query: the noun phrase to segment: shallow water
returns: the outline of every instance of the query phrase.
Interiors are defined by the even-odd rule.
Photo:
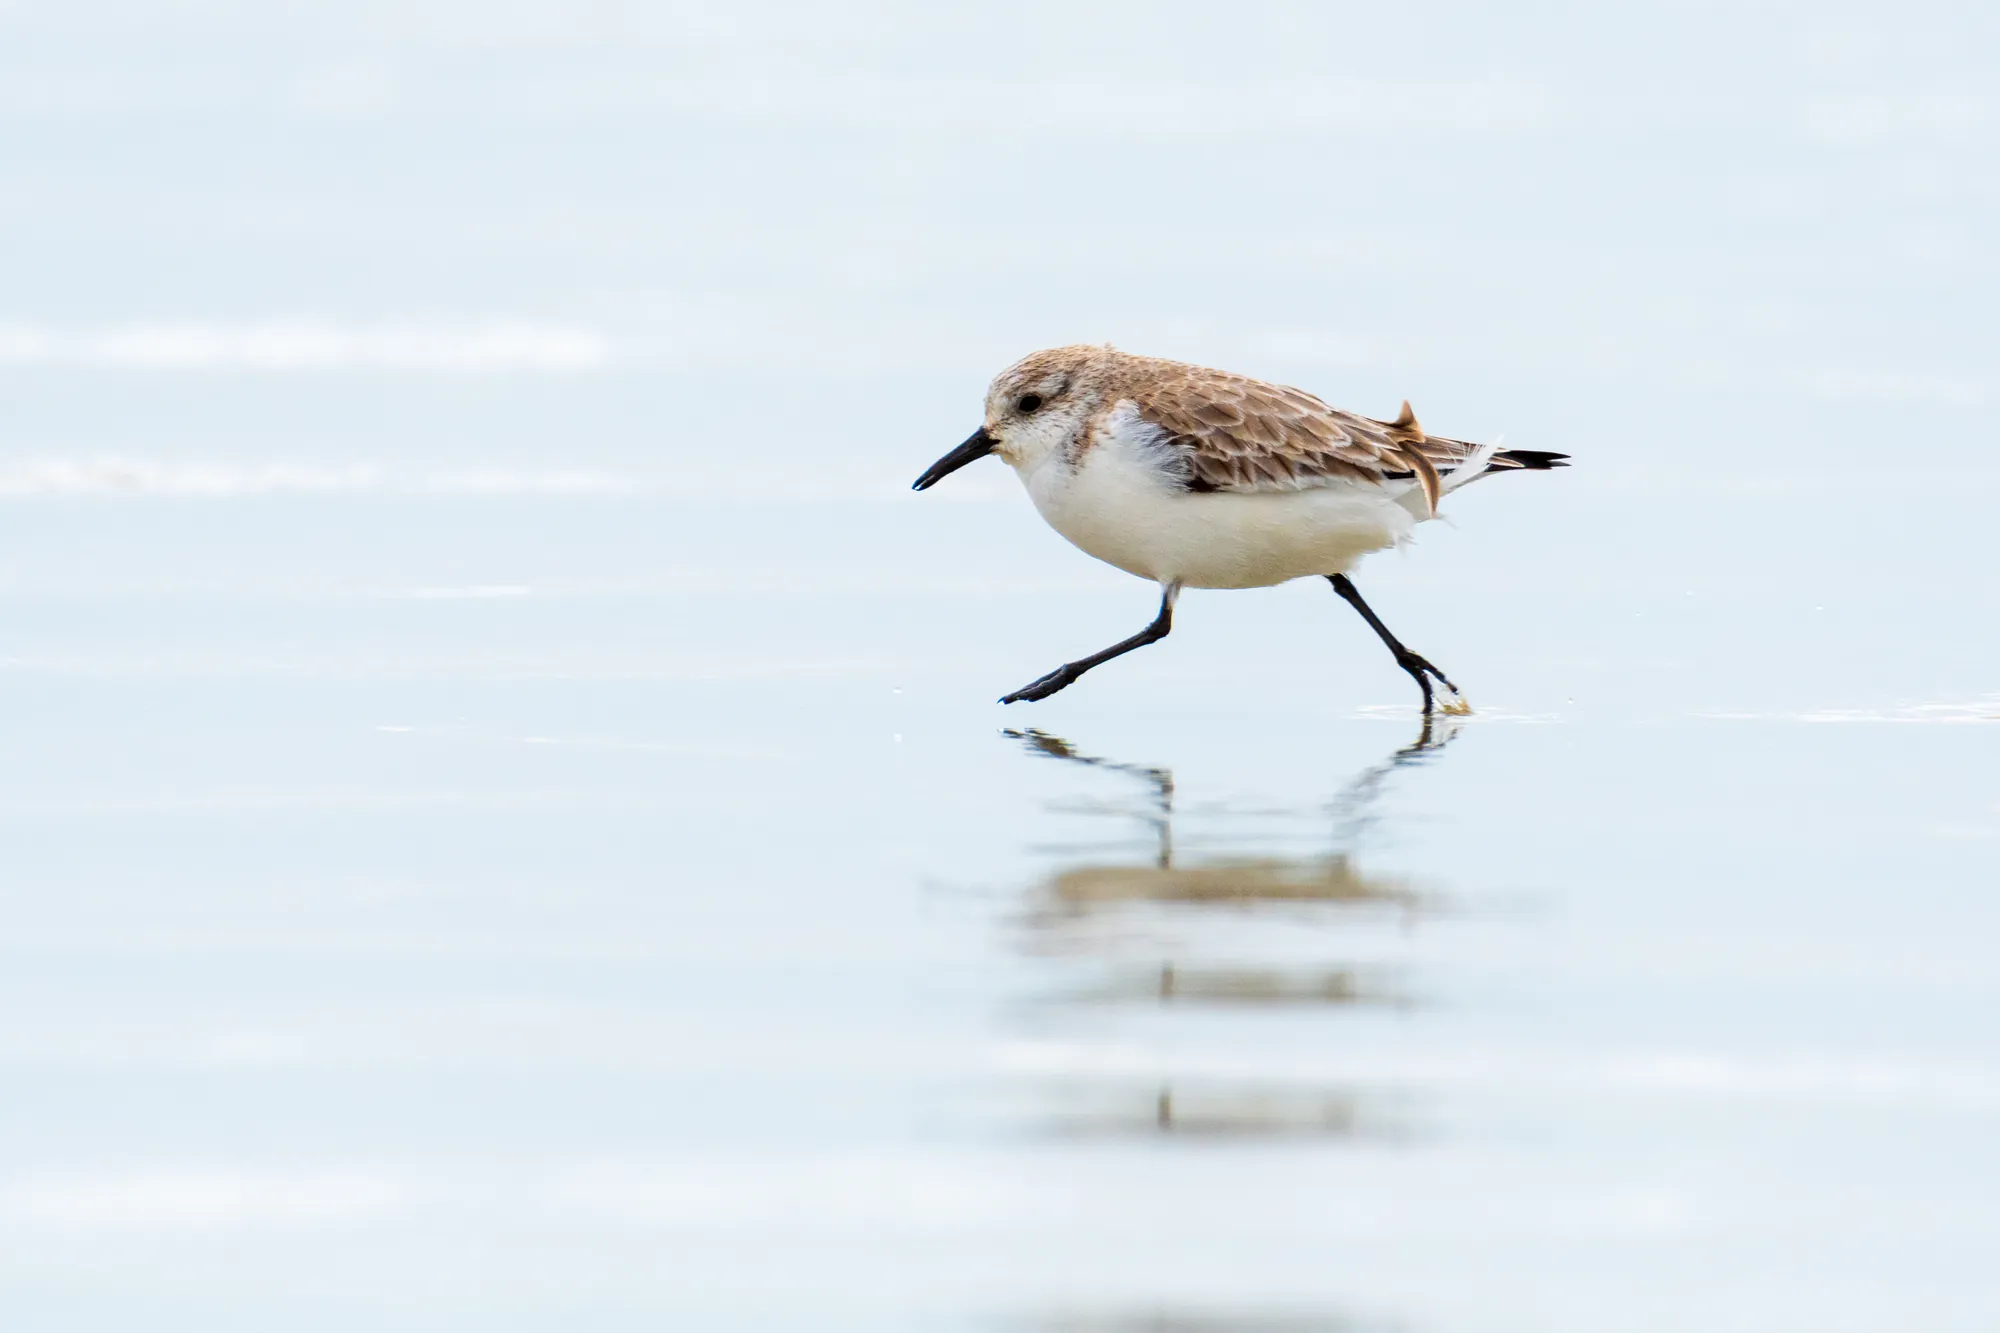
[[[2000,1219],[2000,593],[1985,502],[1994,466],[1993,25],[1972,8],[1564,15],[1244,8],[1226,32],[1074,6],[983,20],[891,6],[629,13],[398,5],[274,19],[255,7],[0,17],[0,278],[0,1315],[9,1328],[710,1327],[1113,1330],[1990,1329],[2000,1314],[1989,1254]],[[1476,713],[1421,729],[1411,684],[1324,585],[1184,597],[1173,636],[1039,706],[996,707],[998,695],[1146,623],[1155,594],[1063,546],[994,463],[912,496],[907,482],[969,429],[991,371],[1033,345],[1091,336],[1274,376],[1385,415],[1406,395],[1434,429],[1575,454],[1570,472],[1485,481],[1356,579],[1391,626],[1467,688]]]

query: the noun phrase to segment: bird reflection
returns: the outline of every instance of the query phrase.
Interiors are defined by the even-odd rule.
[[[1402,876],[1365,872],[1355,865],[1351,851],[1377,820],[1371,810],[1392,774],[1437,756],[1461,731],[1456,720],[1435,721],[1427,716],[1417,739],[1351,779],[1331,803],[1336,845],[1330,853],[1314,857],[1278,856],[1209,857],[1192,864],[1175,858],[1175,785],[1171,769],[1108,759],[1083,753],[1065,739],[1034,729],[1004,731],[1037,755],[1133,776],[1148,789],[1149,801],[1140,819],[1152,829],[1157,845],[1152,865],[1081,863],[1060,868],[1044,883],[1041,914],[1045,925],[1121,903],[1242,905],[1320,903],[1380,903],[1414,910],[1424,904],[1423,896]]]
[[[1083,956],[1100,955],[1104,964],[1055,997],[1063,1004],[1225,1008],[1241,1013],[1363,1006],[1409,1008],[1415,1003],[1390,969],[1349,961],[1312,965],[1242,956],[1190,961],[1184,939],[1131,931],[1135,913],[1151,913],[1181,928],[1237,921],[1249,912],[1307,913],[1314,947],[1339,938],[1323,930],[1325,910],[1389,909],[1410,922],[1435,905],[1435,895],[1402,875],[1364,869],[1354,855],[1379,819],[1376,808],[1396,773],[1434,760],[1461,732],[1456,720],[1426,717],[1417,738],[1349,779],[1318,811],[1330,821],[1331,847],[1316,854],[1191,854],[1175,843],[1176,791],[1172,769],[1089,754],[1061,737],[1033,729],[1004,732],[1034,755],[1125,776],[1145,794],[1139,807],[1065,807],[1140,822],[1150,833],[1151,857],[1073,859],[1040,881],[1021,920],[1028,952],[1075,959],[1063,968],[1074,975]],[[1176,1074],[1144,1082],[1085,1072],[1060,1088],[1058,1128],[1070,1135],[1172,1134],[1256,1138],[1400,1136],[1408,1121],[1402,1100],[1375,1089],[1247,1083]]]

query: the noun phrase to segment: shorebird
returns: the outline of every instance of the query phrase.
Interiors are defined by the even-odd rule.
[[[1364,555],[1406,541],[1416,524],[1436,516],[1441,497],[1493,470],[1544,470],[1566,465],[1566,455],[1477,444],[1426,434],[1406,400],[1395,419],[1384,422],[1338,409],[1301,390],[1214,369],[1124,353],[1109,346],[1075,345],[1034,352],[1001,372],[988,387],[982,426],[915,480],[919,491],[990,453],[1014,467],[1043,519],[1083,552],[1162,587],[1159,612],[1150,626],[1104,650],[1065,664],[999,700],[1002,704],[1046,699],[1100,664],[1166,637],[1182,588],[1257,588],[1320,575],[1361,615],[1421,688],[1426,715],[1436,706],[1432,677],[1452,693],[1445,711],[1468,712],[1462,693],[1436,666],[1401,643],[1366,603],[1346,572]]]

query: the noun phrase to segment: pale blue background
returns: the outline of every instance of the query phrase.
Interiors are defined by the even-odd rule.
[[[1992,1329],[2000,1188],[2000,592],[1995,591],[1996,19],[1980,6],[933,6],[22,5],[0,7],[0,1321],[12,1330],[836,1328]],[[1186,597],[1174,637],[1030,712],[993,698],[1144,623],[1154,594],[1062,545],[993,463],[913,497],[908,480],[973,427],[987,377],[1031,347],[1088,338],[1276,377],[1383,416],[1407,395],[1433,430],[1576,455],[1571,472],[1486,482],[1358,580],[1393,627],[1465,685],[1479,712],[1445,750],[1385,778],[1359,824],[1327,806],[1415,734],[1414,689],[1324,586]],[[1051,875],[1154,858],[1144,781],[1036,757],[999,730],[1030,725],[1177,779],[1176,855],[1310,858],[1337,844],[1421,908],[1141,909],[1049,922]],[[1162,961],[1294,978],[1357,968],[1396,1003],[1249,1005],[1144,999]]]

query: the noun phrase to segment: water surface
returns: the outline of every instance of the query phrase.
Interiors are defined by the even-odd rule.
[[[219,4],[167,17],[115,6],[0,19],[0,291],[0,1312],[20,1328],[1735,1329],[1995,1326],[2000,942],[2000,609],[1986,501],[1994,468],[1993,25],[1971,7],[1494,15],[1460,5],[1383,11],[1012,8],[982,18],[903,4],[635,11],[368,5],[317,16]],[[993,699],[1150,619],[1153,592],[1063,546],[994,463],[914,497],[908,480],[970,429],[987,376],[1031,346],[1090,337],[1277,377],[1384,416],[1406,395],[1438,431],[1575,455],[1570,472],[1490,480],[1356,579],[1391,626],[1467,688],[1475,715],[1423,729],[1410,682],[1324,585],[1185,597],[1173,636],[1034,708]]]

